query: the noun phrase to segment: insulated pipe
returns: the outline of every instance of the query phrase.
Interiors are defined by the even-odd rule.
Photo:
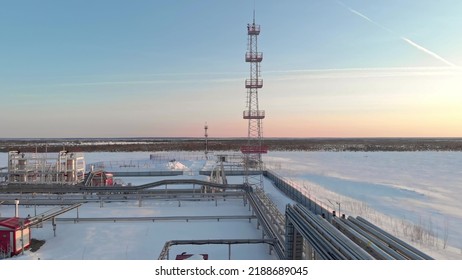
[[[15,199],[15,217],[19,217],[19,200],[17,199]]]

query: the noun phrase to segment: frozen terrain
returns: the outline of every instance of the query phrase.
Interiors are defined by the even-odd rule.
[[[458,152],[289,152],[272,152],[266,159],[268,166],[284,176],[289,178],[310,190],[313,195],[321,198],[325,205],[337,208],[339,202],[346,214],[367,216],[372,220],[379,212],[395,219],[390,230],[397,234],[408,229],[410,239],[419,239],[412,235],[415,229],[408,224],[408,220],[433,236],[428,236],[426,240],[415,240],[421,243],[435,243],[434,250],[444,245],[437,244],[433,238],[447,239],[447,244],[462,249],[462,207],[460,203],[462,196],[461,190],[462,184],[462,153]],[[377,217],[374,222],[379,224],[387,221],[382,217]],[[457,258],[462,258],[462,253],[459,249]],[[351,198],[357,205],[352,204]]]
[[[361,215],[418,247],[438,259],[462,259],[462,213],[460,188],[462,184],[462,152],[271,152],[263,158],[268,167],[302,187],[315,199],[325,207],[351,215]],[[157,257],[160,245],[148,245],[154,249],[145,250],[145,246],[134,243],[150,243],[148,233],[161,232],[152,224],[119,223],[99,226],[93,224],[65,225],[58,225],[59,238],[74,231],[77,226],[84,232],[75,238],[75,243],[87,244],[84,252],[82,246],[75,245],[77,251],[68,256],[77,259],[87,258],[100,259],[99,252],[107,251],[111,253],[111,259],[140,259]],[[153,211],[166,211],[170,209],[192,213],[203,211],[229,210],[231,214],[249,210],[238,203],[232,206],[230,200],[217,208],[185,204],[182,208],[166,202],[140,208],[126,203],[121,205],[111,205],[102,209],[97,206],[86,205],[82,210],[85,215],[112,214],[126,211],[134,215],[141,210],[140,215],[151,215]],[[254,225],[244,221],[236,221],[229,224],[213,222],[198,222],[186,224],[185,228],[177,227],[180,222],[166,222],[167,231],[189,235],[192,230],[188,230],[188,226],[201,229],[193,238],[204,238],[204,232],[213,233],[212,229],[221,228],[228,234],[237,228],[243,233],[242,238],[257,238],[261,235]],[[149,161],[149,152],[118,153],[85,153],[86,163],[105,162],[107,166],[113,163],[112,168],[127,168],[135,165],[137,169],[150,168],[142,165]],[[114,233],[128,225],[129,231],[123,235],[138,237],[130,240],[123,236],[124,243],[115,250],[109,245],[92,244],[87,240],[93,236],[98,240],[105,231]],[[177,161],[182,164],[164,167],[168,169],[182,169],[189,171],[187,176],[195,176],[204,163],[200,160],[189,157]],[[283,213],[285,204],[292,202],[272,187],[269,182],[265,182],[265,190]],[[121,179],[126,183],[137,185],[161,179],[154,177],[126,177]],[[269,258],[264,245],[248,245],[261,247],[254,256],[250,255],[244,258]],[[237,259],[246,256],[246,246],[236,247],[233,251]],[[0,153],[0,166],[6,166],[7,155]],[[240,183],[243,179],[239,177],[229,177],[230,183]],[[224,245],[223,253],[218,259],[227,259],[227,250]],[[108,238],[110,245],[121,236]],[[0,206],[0,212],[5,217],[5,206]],[[44,258],[53,258],[53,254],[50,255]],[[44,249],[41,254],[47,254]]]
[[[18,256],[13,259],[70,260],[157,260],[165,243],[170,240],[199,239],[256,239],[261,238],[261,232],[256,227],[255,221],[250,222],[246,219],[219,221],[214,220],[196,221],[180,221],[92,222],[57,222],[55,238],[51,223],[45,223],[42,228],[32,228],[32,238],[47,241],[37,252],[26,251],[24,256]],[[250,215],[248,208],[243,205],[242,200],[234,200],[218,201],[217,207],[214,201],[188,202],[181,202],[181,208],[177,201],[144,201],[140,208],[137,201],[105,203],[102,208],[99,203],[87,203],[79,208],[78,214],[79,218],[92,217],[146,217],[227,215]],[[183,252],[196,254],[207,253],[214,260],[228,260],[228,245],[183,245],[181,246],[172,246],[170,252],[170,259]],[[258,244],[232,245],[231,259],[247,259],[251,260],[274,259],[274,255],[268,255],[268,245]],[[29,214],[33,215],[34,211],[41,213],[50,208],[43,207],[20,208],[21,217]],[[59,216],[59,218],[77,218],[77,213],[76,209]],[[1,207],[2,214],[11,215],[15,212],[7,210],[5,205]]]

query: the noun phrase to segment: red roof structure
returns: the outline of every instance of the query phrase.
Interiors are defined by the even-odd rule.
[[[31,237],[30,232],[30,221],[26,219],[22,218],[14,217],[3,219],[0,220],[0,258],[10,257],[14,255],[20,254],[23,250],[28,249],[30,246]]]
[[[20,230],[21,228],[21,224],[22,222],[24,227],[29,225],[29,220],[23,218],[15,217],[11,217],[13,218],[8,218],[1,220],[0,221],[0,230],[10,229],[13,230]]]

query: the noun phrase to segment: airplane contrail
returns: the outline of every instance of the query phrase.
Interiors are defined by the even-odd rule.
[[[409,44],[422,51],[445,63],[450,66],[454,67],[458,67],[458,66],[451,62],[443,58],[437,54],[425,48],[411,40],[405,37],[402,37],[400,38]]]
[[[351,13],[355,14],[364,19],[377,26],[386,31],[390,33],[396,34],[396,33],[382,25],[374,21],[365,15],[351,8],[344,5]]]
[[[423,52],[448,65],[452,67],[458,67],[457,65],[445,59],[439,55],[432,51],[416,43],[410,39],[403,36],[398,35],[397,33],[390,29],[373,20],[367,16],[352,8],[340,1],[336,1],[338,4],[344,7],[352,13],[358,16],[375,25],[384,30],[397,36],[402,40],[408,44],[422,52]]]

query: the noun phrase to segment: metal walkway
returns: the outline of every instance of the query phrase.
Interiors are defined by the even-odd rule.
[[[274,248],[279,258],[280,259],[284,259],[285,251],[285,242],[284,240],[285,236],[283,224],[284,224],[284,217],[277,209],[261,190],[248,191],[248,196],[249,204],[252,208],[255,214],[258,219],[258,226],[262,226],[263,237],[268,236],[271,240],[275,240]]]

